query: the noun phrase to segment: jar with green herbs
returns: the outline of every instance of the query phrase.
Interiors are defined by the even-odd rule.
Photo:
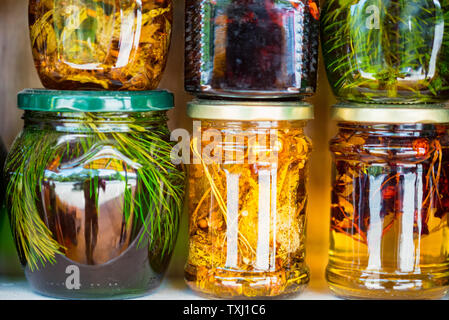
[[[0,136],[0,212],[4,206],[5,191],[4,170],[4,164],[6,159],[7,153],[6,147],[5,146],[2,140]],[[2,219],[0,219],[0,231],[1,229],[1,223]]]
[[[185,182],[182,168],[172,163],[170,156],[172,145],[165,112],[173,107],[173,95],[165,91],[124,92],[25,90],[19,94],[19,108],[24,110],[25,127],[16,140],[7,158],[5,168],[7,179],[6,205],[19,255],[28,280],[34,290],[48,296],[67,298],[107,298],[140,296],[153,290],[160,284],[172,254],[178,231]]]
[[[322,15],[322,41],[323,53],[329,81],[338,99],[359,102],[408,104],[413,103],[437,103],[449,99],[449,15],[449,0],[373,0],[363,1],[353,0],[347,1],[327,0],[324,5]]]
[[[37,70],[44,87],[49,89],[68,90],[152,90],[157,88],[165,67],[170,43],[173,18],[172,0],[130,0],[126,1],[104,0],[29,0],[29,21],[32,52]]]
[[[7,214],[4,205],[5,187],[4,174],[3,170],[4,164],[7,154],[5,146],[0,137],[0,276],[18,276],[22,273],[12,238],[11,233],[9,226]]]
[[[449,109],[443,105],[416,105],[405,108],[381,105],[366,106],[341,103],[334,108],[334,117],[338,122],[338,134],[330,141],[330,148],[333,154],[333,173],[329,260],[326,275],[330,289],[338,295],[345,297],[387,299],[427,299],[443,297],[449,287],[449,229],[448,225],[449,201]]]
[[[308,168],[311,146],[311,142],[304,132],[306,121],[313,118],[313,107],[303,102],[233,102],[198,100],[188,105],[188,115],[195,120],[191,144],[192,155],[188,180],[188,208],[190,217],[188,262],[185,267],[185,279],[190,288],[201,295],[218,298],[272,298],[296,294],[302,291],[309,281],[309,270],[305,261],[305,239]]]

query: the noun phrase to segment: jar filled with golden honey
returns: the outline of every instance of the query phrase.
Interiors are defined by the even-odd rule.
[[[198,100],[188,105],[188,115],[194,119],[188,182],[188,207],[190,216],[188,261],[185,267],[185,279],[190,288],[201,295],[218,298],[262,298],[292,295],[304,289],[309,281],[309,272],[305,262],[305,238],[308,168],[311,142],[304,132],[306,121],[313,118],[313,107],[304,102],[233,102]]]
[[[374,105],[338,104],[334,109],[334,117],[338,122],[338,134],[330,141],[330,148],[333,154],[333,173],[329,260],[326,275],[330,289],[339,296],[354,298],[396,299],[424,299],[441,298],[449,287],[449,232],[448,223],[449,201],[449,109],[443,105],[418,105],[401,109],[390,105]]]
[[[70,90],[86,89],[91,90],[152,90],[157,88],[166,64],[171,35],[173,9],[171,0],[120,1],[110,0],[29,0],[29,22],[33,56],[38,73],[43,84],[47,89]]]

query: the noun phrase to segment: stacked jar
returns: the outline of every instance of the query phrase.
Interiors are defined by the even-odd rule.
[[[48,296],[68,298],[103,298],[139,296],[153,291],[161,282],[174,248],[182,205],[185,179],[182,167],[171,162],[170,153],[173,146],[167,124],[166,112],[173,108],[174,101],[172,93],[156,89],[165,67],[170,40],[173,8],[171,0],[130,1],[120,2],[105,0],[95,2],[82,0],[76,2],[31,0],[29,4],[30,30],[31,41],[36,68],[46,89],[24,90],[18,95],[18,107],[24,111],[24,128],[13,144],[5,165],[6,187],[6,206],[20,259],[29,283],[35,291]]]
[[[340,102],[333,108],[333,117],[338,123],[338,133],[331,141],[330,147],[334,157],[329,259],[326,275],[331,290],[340,296],[362,298],[438,298],[443,296],[449,287],[448,225],[447,221],[449,189],[447,172],[449,163],[448,145],[449,107],[445,104],[449,97],[449,78],[448,15],[449,3],[445,1],[346,1],[328,0],[323,8],[322,21],[322,46],[329,82]]]
[[[277,297],[296,294],[305,288],[309,280],[309,271],[305,263],[305,238],[308,168],[311,143],[303,131],[307,121],[313,118],[313,107],[302,99],[315,93],[319,38],[319,9],[317,0],[303,0],[283,2],[271,0],[220,0],[216,1],[186,0],[185,89],[197,98],[188,105],[188,114],[193,120],[189,173],[188,203],[189,215],[189,252],[185,272],[185,281],[198,294],[216,298],[254,298]]]

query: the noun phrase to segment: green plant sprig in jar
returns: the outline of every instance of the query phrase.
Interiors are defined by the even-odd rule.
[[[346,0],[327,0],[323,8],[322,19],[322,36],[323,54],[330,83],[337,98],[351,101],[377,103],[433,103],[449,99],[449,38],[447,30],[449,19],[449,1],[407,0],[391,0],[387,1],[373,0],[364,1]]]
[[[115,267],[113,272],[105,267],[104,277],[121,279],[124,287],[119,289],[134,291],[135,287],[126,287],[127,277],[151,281],[156,276],[160,280],[167,267],[176,241],[184,191],[184,171],[170,161],[170,153],[173,146],[166,123],[167,119],[164,103],[169,105],[173,97],[165,92],[158,92],[145,96],[141,93],[121,93],[122,97],[114,98],[108,93],[77,93],[70,97],[63,97],[69,94],[43,90],[24,92],[19,98],[19,105],[41,103],[50,96],[55,101],[63,103],[64,98],[78,104],[77,109],[91,112],[69,112],[70,107],[55,106],[52,113],[25,107],[25,128],[16,140],[6,162],[7,184],[7,205],[18,250],[28,278],[45,276],[45,270],[72,262],[88,274],[90,266],[106,266],[110,264],[136,265],[135,275],[129,275],[127,271]],[[131,108],[109,108],[107,98]],[[148,107],[149,102],[162,104],[160,110],[156,107]],[[71,296],[66,292],[51,292],[57,296]],[[88,296],[98,294],[87,290],[81,294]],[[49,288],[37,288],[41,293]],[[105,290],[106,294],[119,294]],[[139,288],[147,292],[149,287]]]

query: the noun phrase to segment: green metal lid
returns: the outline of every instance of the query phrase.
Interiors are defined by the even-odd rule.
[[[240,101],[218,100],[194,100],[188,104],[187,113],[191,118],[198,119],[225,120],[250,121],[271,121],[294,120],[309,120],[314,118],[314,110],[312,105],[306,102],[298,100],[294,101]]]
[[[389,124],[390,123],[449,123],[449,104],[428,104],[406,105],[378,104],[366,104],[345,102],[341,102],[332,107],[332,119],[343,122],[383,123]]]
[[[171,109],[174,105],[174,98],[172,94],[165,90],[145,91],[68,91],[37,89],[26,89],[18,94],[18,107],[23,110],[49,112],[137,112],[162,111]]]

